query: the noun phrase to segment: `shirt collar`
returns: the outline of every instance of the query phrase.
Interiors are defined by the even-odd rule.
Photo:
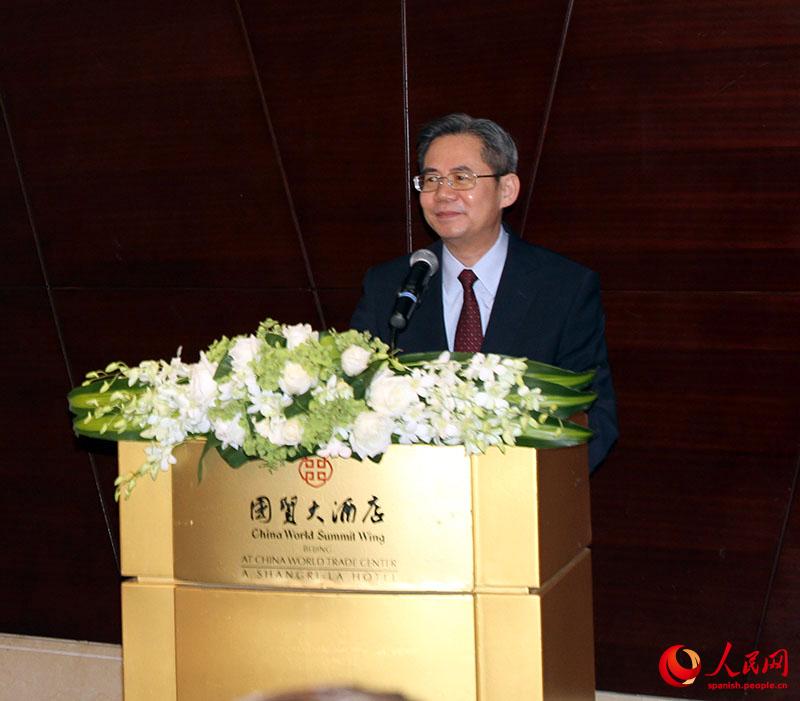
[[[479,280],[494,297],[497,291],[507,255],[508,245],[508,232],[501,226],[500,232],[494,244],[481,258],[477,263],[470,268],[475,273]],[[466,267],[443,245],[442,258],[442,265],[443,285],[445,290],[456,289],[461,289],[461,284],[458,280],[458,276]]]

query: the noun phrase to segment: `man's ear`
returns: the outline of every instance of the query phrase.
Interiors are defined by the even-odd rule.
[[[513,204],[516,200],[519,194],[520,188],[520,182],[518,177],[515,173],[512,173],[501,176],[500,181],[501,208],[505,208]]]

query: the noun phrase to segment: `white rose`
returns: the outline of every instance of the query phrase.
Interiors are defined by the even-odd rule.
[[[386,416],[373,412],[368,411],[360,413],[354,423],[350,442],[354,452],[361,457],[372,457],[382,454],[390,446],[393,429],[393,422]]]
[[[253,423],[253,428],[256,433],[264,438],[268,438],[269,434],[269,419],[262,419]]]
[[[295,325],[283,325],[282,329],[283,334],[287,341],[287,349],[291,350],[303,343],[309,340],[318,340],[318,332],[312,330],[312,327],[308,324],[299,324]]]
[[[237,449],[240,448],[245,438],[245,432],[244,428],[241,424],[241,414],[238,414],[228,421],[222,420],[218,420],[214,422],[214,431],[215,435],[222,443],[224,448],[230,446]]]
[[[232,359],[232,364],[235,371],[241,371],[246,369],[248,365],[256,356],[261,347],[262,341],[254,336],[238,337],[235,342],[228,351]]]
[[[275,445],[281,445],[294,446],[299,445],[302,439],[304,428],[301,422],[296,418],[285,419],[281,418],[272,418],[266,428],[266,438]]]
[[[351,345],[342,353],[341,360],[342,367],[345,373],[349,376],[355,376],[363,372],[367,367],[372,353],[368,350],[356,345]]]
[[[370,384],[367,394],[367,404],[378,413],[387,416],[398,417],[405,413],[418,398],[411,381],[408,377],[394,375],[390,370],[383,370],[375,376]]]
[[[213,378],[217,364],[209,362],[203,353],[201,356],[201,361],[189,367],[189,396],[191,400],[197,404],[204,406],[208,406],[213,403],[218,391],[217,384]]]
[[[281,376],[279,380],[279,385],[282,391],[290,395],[301,395],[307,392],[316,383],[309,373],[298,363],[287,361],[284,366]]]

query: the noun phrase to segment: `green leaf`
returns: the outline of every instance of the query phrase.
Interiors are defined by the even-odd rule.
[[[399,362],[408,367],[419,366],[437,359],[441,355],[443,351],[436,352],[402,353],[395,357]],[[469,353],[451,353],[450,357],[461,362],[468,361],[473,354]]]
[[[216,382],[224,379],[232,372],[232,357],[227,353],[224,358],[220,362],[213,377]]]
[[[308,412],[309,404],[312,398],[311,392],[310,391],[301,395],[293,397],[293,403],[284,409],[284,414],[287,419],[302,414],[307,414]]]
[[[344,376],[344,379],[353,387],[354,399],[360,400],[364,399],[367,389],[375,376],[379,370],[387,365],[386,361],[382,360],[381,361],[372,363],[360,374],[352,378]]]
[[[112,380],[102,379],[94,380],[86,384],[74,388],[68,393],[67,397],[71,405],[73,400],[81,401],[79,398],[85,395],[109,395],[116,390],[121,390],[135,392],[142,391],[142,388],[138,386],[129,387],[127,379],[123,377],[117,377]],[[101,388],[105,382],[109,382],[109,391],[101,392]]]
[[[537,426],[530,426],[526,428],[524,433],[515,439],[516,445],[524,447],[541,448],[568,447],[585,443],[592,437],[593,433],[590,429],[569,421],[560,421],[551,418]]]
[[[231,467],[235,469],[239,468],[243,465],[254,459],[246,454],[241,450],[229,446],[222,449],[221,443],[216,449],[221,458]]]
[[[530,380],[526,376],[525,384],[532,388],[541,388],[540,398],[542,411],[546,411],[554,416],[561,418],[568,418],[578,412],[587,410],[597,397],[596,393],[590,392],[584,392],[552,383],[540,381]]]
[[[537,361],[500,354],[492,354],[504,359],[512,358],[525,360],[526,364],[525,376],[573,388],[580,389],[587,386],[592,380],[596,372],[594,369],[580,372],[573,371]],[[411,353],[398,355],[397,360],[407,367],[419,366],[437,359],[442,352],[426,352],[424,353]],[[450,352],[450,358],[457,361],[463,365],[468,364],[474,354],[463,352]]]
[[[94,418],[87,414],[82,413],[76,416],[73,422],[73,429],[76,435],[116,442],[123,441],[141,441],[150,440],[142,438],[138,430],[129,429],[118,432],[113,426],[114,422],[120,419],[119,415],[111,414],[102,417],[98,419]]]
[[[529,378],[535,379],[577,389],[582,389],[588,386],[592,381],[596,373],[594,369],[581,372],[576,372],[529,360],[525,374],[526,381]]]
[[[131,396],[143,392],[143,388],[128,388],[126,382],[124,388],[114,389],[103,393],[97,392],[71,392],[68,396],[69,408],[76,413],[81,411],[94,410],[96,407],[113,405],[118,403],[121,399],[110,399],[115,392],[121,392]],[[124,400],[127,403],[129,399]]]
[[[264,333],[264,339],[268,345],[276,347],[284,347],[287,345],[287,341],[285,337],[279,334],[271,333]]]

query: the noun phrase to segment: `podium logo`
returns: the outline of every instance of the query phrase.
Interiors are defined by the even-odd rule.
[[[698,653],[681,645],[675,645],[668,648],[662,653],[659,663],[659,671],[662,678],[666,683],[674,687],[683,687],[693,684],[701,672],[701,663]],[[681,656],[682,660],[678,658],[681,652]]]
[[[322,487],[331,479],[333,472],[333,467],[331,463],[327,458],[314,456],[303,458],[298,465],[298,469],[301,479],[310,486],[316,488]]]

